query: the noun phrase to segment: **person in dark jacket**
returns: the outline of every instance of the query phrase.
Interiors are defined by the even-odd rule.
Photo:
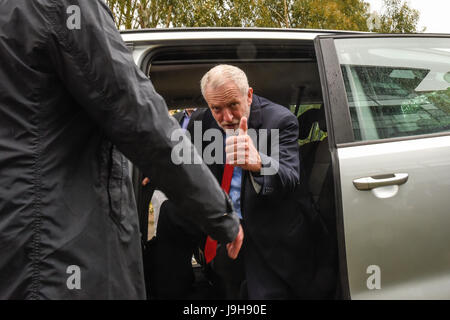
[[[132,187],[128,174],[128,159],[149,175],[155,185],[184,208],[184,212],[204,231],[222,241],[230,243],[230,256],[236,257],[242,239],[238,219],[227,197],[205,165],[174,165],[170,153],[175,143],[170,140],[171,133],[180,126],[170,117],[164,101],[155,91],[151,83],[137,67],[114,24],[112,14],[101,0],[3,0],[0,9],[0,198],[0,299],[144,299],[145,295],[138,220]],[[68,23],[74,12],[80,14],[79,25]],[[187,148],[194,148],[186,140]]]

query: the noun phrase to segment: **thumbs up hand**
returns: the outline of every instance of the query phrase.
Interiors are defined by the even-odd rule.
[[[259,172],[261,169],[261,159],[259,153],[255,147],[252,140],[247,133],[248,131],[247,118],[243,116],[240,121],[239,130],[239,135],[235,136],[228,137],[226,140],[225,153],[226,151],[226,162],[234,166],[242,167],[242,169],[254,172]]]
[[[246,117],[242,117],[240,120],[239,131],[239,136],[247,135],[248,130],[247,119]]]

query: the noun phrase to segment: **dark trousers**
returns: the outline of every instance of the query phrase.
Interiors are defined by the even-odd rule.
[[[295,295],[288,284],[274,271],[266,259],[262,257],[259,250],[256,246],[250,234],[245,235],[245,228],[244,230],[245,250],[244,254],[245,264],[245,273],[248,296],[248,300],[283,300],[296,299]],[[284,263],[281,261],[272,261],[272,263]]]
[[[153,245],[151,259],[152,268],[149,282],[151,297],[157,299],[189,299],[193,288],[194,276],[191,260],[193,253],[200,248],[204,248],[206,236],[194,223],[182,216],[182,212],[177,212],[178,208],[169,199],[161,207],[158,222],[156,238]],[[237,300],[242,299],[260,300],[271,299],[294,299],[295,297],[290,288],[272,269],[269,264],[256,247],[251,235],[247,233],[245,223],[241,220],[244,230],[244,242],[237,259],[232,261],[228,256],[225,244],[218,244],[216,257],[208,266],[204,267],[206,273],[213,285],[212,295],[206,298]]]
[[[152,242],[147,259],[151,260],[147,265],[151,266],[146,273],[150,273],[147,285],[150,298],[157,299],[188,299],[192,297],[194,280],[195,280],[191,259],[193,254],[204,247],[206,239],[206,234],[192,222],[183,216],[174,203],[169,200],[163,203],[160,209],[156,237]],[[204,273],[212,283],[211,292],[205,299],[211,298],[216,299],[237,299],[246,298],[245,286],[243,282],[245,277],[242,250],[236,260],[232,260],[228,257],[225,244],[218,243],[217,256],[209,266],[203,266]]]
[[[151,293],[151,298],[158,299],[186,299],[188,295],[194,280],[194,275],[191,261],[194,250],[200,240],[197,229],[193,230],[191,225],[183,219],[177,219],[176,206],[170,201],[165,201],[161,206],[158,221],[157,232],[156,236],[153,240],[150,257],[151,270],[145,270],[150,273],[148,285]]]

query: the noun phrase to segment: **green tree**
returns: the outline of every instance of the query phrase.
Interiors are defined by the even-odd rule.
[[[375,24],[371,31],[385,33],[410,33],[423,32],[427,29],[418,30],[418,24],[420,16],[419,11],[410,7],[405,0],[384,0],[384,8],[381,13],[375,13],[375,17],[378,19],[378,23]]]
[[[138,0],[106,0],[106,3],[112,11],[116,25],[119,29],[122,27],[126,29],[133,29],[137,27],[134,16],[135,11],[136,7],[139,2]]]
[[[367,30],[368,5],[364,1],[358,0],[338,0],[334,1],[324,0],[211,0],[203,1],[194,0],[186,2],[182,1],[177,5],[177,13],[173,20],[175,26],[248,27],[300,28],[334,29]]]
[[[139,28],[172,27],[262,27],[285,28],[304,28],[342,30],[351,30],[385,32],[416,32],[419,15],[418,11],[411,8],[401,0],[385,0],[385,10],[380,13],[376,13],[379,23],[370,28],[367,22],[370,15],[368,4],[362,0],[217,0],[105,0],[114,14],[117,26],[122,29]]]
[[[106,0],[106,3],[109,7],[114,15],[116,26],[120,29],[133,29],[146,28],[167,27],[171,27],[171,20],[173,16],[173,11],[178,2],[183,2],[185,1],[167,0]]]
[[[368,5],[366,2],[359,0],[339,0],[335,1],[317,0],[298,0],[294,2],[292,10],[293,22],[291,27],[302,28],[327,29],[336,30],[351,30],[368,31],[367,22],[366,22],[369,16],[368,11]]]

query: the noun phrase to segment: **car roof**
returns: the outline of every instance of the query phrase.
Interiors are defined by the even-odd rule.
[[[366,32],[336,30],[304,29],[280,28],[250,28],[232,27],[226,28],[206,27],[204,28],[157,28],[149,29],[127,30],[120,31],[125,42],[132,42],[166,40],[213,39],[219,39],[223,38],[232,39],[285,39],[308,40],[312,40],[319,35],[344,34],[361,34]]]

